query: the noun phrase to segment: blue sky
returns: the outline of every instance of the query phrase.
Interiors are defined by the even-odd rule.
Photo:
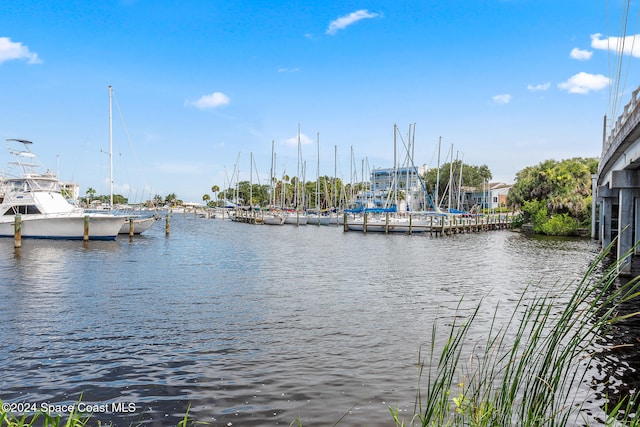
[[[624,12],[605,1],[563,0],[476,0],[368,1],[198,0],[179,2],[139,0],[101,1],[50,1],[24,0],[0,5],[0,137],[31,139],[41,160],[64,180],[79,182],[82,195],[91,186],[100,194],[108,194],[108,85],[114,86],[114,178],[116,191],[135,201],[173,192],[184,201],[201,201],[214,184],[223,188],[238,163],[241,180],[250,180],[250,152],[255,160],[254,182],[268,183],[272,144],[275,140],[276,174],[297,174],[297,132],[300,125],[307,179],[315,180],[318,133],[320,142],[320,175],[333,175],[335,145],[338,152],[338,176],[349,182],[352,146],[359,176],[363,158],[370,168],[393,166],[393,125],[405,139],[410,125],[415,123],[415,164],[435,166],[438,140],[441,136],[443,157],[451,145],[469,165],[488,164],[496,181],[513,182],[517,171],[547,159],[600,156],[603,116],[618,113],[640,81],[630,36],[638,32],[638,5],[632,2],[627,28],[621,28]],[[625,36],[627,56],[615,56],[613,38]],[[0,163],[9,161],[5,150],[0,150]]]

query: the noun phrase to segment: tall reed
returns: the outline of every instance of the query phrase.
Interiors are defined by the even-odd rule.
[[[600,268],[609,250],[597,257],[579,282],[558,287],[554,291],[538,295],[530,288],[523,293],[506,323],[500,326],[496,318],[501,307],[496,307],[485,339],[480,343],[472,341],[469,332],[481,309],[482,301],[462,324],[455,320],[446,333],[443,347],[437,347],[439,330],[435,324],[431,331],[431,342],[424,357],[421,350],[419,374],[420,381],[413,419],[408,421],[400,420],[397,411],[391,410],[396,426],[556,426],[601,424],[588,416],[584,408],[586,390],[582,384],[588,378],[593,358],[608,350],[600,341],[613,325],[631,315],[618,316],[620,305],[638,296],[638,277],[622,286],[617,280],[617,262],[604,270]],[[605,425],[640,425],[634,416],[638,405],[630,398],[620,402],[616,407],[607,409]]]

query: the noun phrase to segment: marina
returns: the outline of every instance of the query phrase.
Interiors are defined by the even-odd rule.
[[[481,318],[489,321],[499,303],[498,322],[507,321],[511,307],[528,286],[532,292],[546,292],[582,275],[599,250],[592,240],[530,237],[509,231],[454,235],[446,240],[424,233],[401,236],[344,232],[341,227],[262,227],[177,214],[171,215],[171,236],[158,226],[135,238],[82,244],[70,241],[24,240],[22,250],[16,253],[9,240],[0,240],[0,299],[5,303],[0,315],[1,329],[0,370],[3,402],[71,404],[81,398],[88,404],[134,403],[135,412],[93,415],[95,419],[123,424],[176,425],[188,410],[190,418],[217,426],[240,425],[245,426],[288,425],[297,418],[305,425],[314,425],[379,426],[392,424],[389,407],[397,408],[406,419],[412,415],[419,381],[417,368],[421,348],[430,342],[432,324],[444,327],[455,317],[466,315],[482,300]],[[622,380],[636,368],[631,360],[625,369],[605,360]],[[481,321],[471,335],[473,340],[485,340]],[[586,384],[584,394],[591,397],[594,412],[600,403]]]

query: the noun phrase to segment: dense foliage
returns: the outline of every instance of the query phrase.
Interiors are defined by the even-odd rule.
[[[598,159],[577,157],[561,161],[547,160],[535,166],[530,166],[516,173],[516,181],[508,196],[508,204],[513,207],[522,211],[521,222],[530,222],[533,226],[536,233],[555,235],[573,235],[579,227],[589,224],[591,217],[591,203],[592,199],[591,180],[591,175],[597,173]]]

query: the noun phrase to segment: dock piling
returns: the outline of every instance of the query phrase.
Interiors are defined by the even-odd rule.
[[[89,240],[89,215],[84,215],[84,228],[83,241],[85,241],[85,242]]]
[[[19,214],[15,215],[14,224],[14,248],[20,248],[21,246],[21,216],[22,215]]]

